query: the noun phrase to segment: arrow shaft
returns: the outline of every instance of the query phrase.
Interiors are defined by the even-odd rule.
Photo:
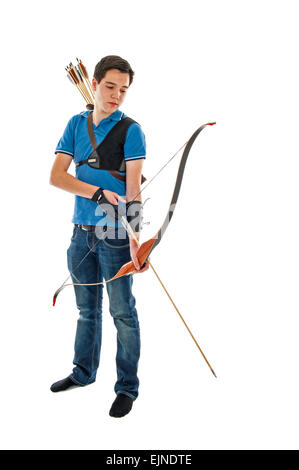
[[[93,98],[93,99],[95,98],[93,89],[92,89],[88,74],[86,68],[82,62],[82,61],[77,58],[77,60],[78,66],[91,93],[91,95]]]

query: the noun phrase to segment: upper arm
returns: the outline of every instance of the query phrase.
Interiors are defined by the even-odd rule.
[[[78,116],[73,116],[69,121],[64,131],[62,136],[59,141],[57,145],[55,153],[58,154],[65,154],[70,156],[72,157],[74,156],[75,130],[76,124]]]
[[[127,132],[126,139],[124,146],[124,156],[126,162],[133,161],[136,159],[144,159],[146,154],[146,145],[145,136],[142,130],[140,125],[135,122],[131,124]]]
[[[140,190],[142,169],[144,160],[145,159],[137,159],[139,160],[134,160],[126,162],[126,190],[128,199],[131,199],[136,197]]]
[[[133,183],[138,183],[140,184],[141,177],[143,164],[144,159],[140,159],[136,160],[128,161],[126,163],[126,180]]]
[[[55,177],[67,171],[73,159],[74,151],[74,129],[77,116],[73,116],[69,121],[58,143],[55,151],[56,157],[52,167],[50,181],[53,185]]]
[[[140,125],[138,123],[134,122],[129,128],[127,133],[126,140],[124,147],[124,153],[126,165],[126,172],[127,200],[134,199],[140,191],[141,179],[143,163],[146,155],[146,146],[145,137]]]

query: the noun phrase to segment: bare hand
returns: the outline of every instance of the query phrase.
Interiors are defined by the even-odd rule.
[[[139,245],[137,241],[131,238],[130,239],[130,250],[131,258],[133,262],[136,269],[136,270],[132,272],[132,274],[141,273],[149,269],[149,264],[147,261],[145,266],[141,270],[140,265],[137,256],[137,252],[139,248]]]
[[[107,199],[110,204],[117,205],[118,203],[118,201],[125,203],[126,203],[126,200],[121,197],[118,193],[108,190],[103,190],[104,195],[106,199]]]

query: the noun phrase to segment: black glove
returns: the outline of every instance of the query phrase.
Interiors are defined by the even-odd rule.
[[[119,205],[117,204],[115,205],[110,203],[106,198],[105,196],[102,188],[98,188],[98,189],[94,194],[91,199],[92,201],[96,202],[107,215],[109,217],[113,219],[118,221],[121,217],[125,215],[125,214],[120,212]]]
[[[99,204],[101,199],[104,198],[106,199],[104,195],[103,190],[102,188],[98,188],[98,189],[93,195],[91,199],[93,201],[98,203]]]
[[[142,224],[143,216],[143,206],[141,202],[136,200],[135,200],[128,202],[126,205],[126,212],[127,220],[131,227],[134,232],[140,232]]]

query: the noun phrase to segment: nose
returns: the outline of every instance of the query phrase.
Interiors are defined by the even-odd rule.
[[[116,99],[119,99],[120,95],[120,90],[113,90],[112,97]]]

